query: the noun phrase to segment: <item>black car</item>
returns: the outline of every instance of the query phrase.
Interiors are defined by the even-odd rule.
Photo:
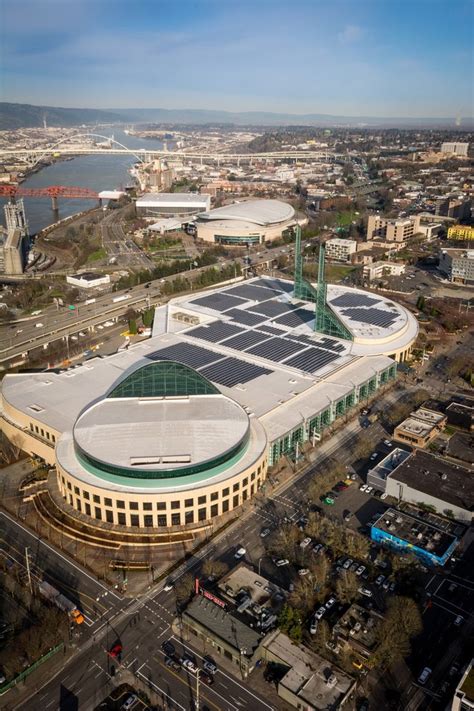
[[[163,642],[161,646],[162,650],[165,654],[169,656],[173,656],[175,653],[175,648],[172,642],[168,640],[168,641]]]

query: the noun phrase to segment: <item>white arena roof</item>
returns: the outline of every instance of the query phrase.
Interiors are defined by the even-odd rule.
[[[204,463],[234,448],[246,436],[249,426],[249,417],[238,404],[221,394],[213,395],[197,395],[187,398],[116,398],[101,400],[80,416],[74,427],[74,438],[81,449],[96,460],[120,467],[131,468],[139,465],[140,469],[169,470]]]
[[[240,222],[245,222],[258,225],[271,225],[276,224],[290,220],[295,216],[295,211],[292,206],[279,200],[265,199],[259,200],[251,200],[233,204],[212,210],[203,214],[199,215],[199,219],[208,221],[221,220],[230,220]]]

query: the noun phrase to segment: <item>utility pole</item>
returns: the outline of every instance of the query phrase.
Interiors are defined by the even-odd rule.
[[[199,711],[199,693],[200,689],[199,684],[200,673],[200,669],[198,667],[196,674],[196,707],[198,711]]]
[[[33,595],[32,585],[29,556],[28,547],[25,547],[25,553],[26,567],[28,579],[28,583],[31,595],[32,593]]]

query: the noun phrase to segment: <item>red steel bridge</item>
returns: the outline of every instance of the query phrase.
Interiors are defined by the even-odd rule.
[[[100,200],[98,192],[88,188],[73,186],[49,186],[41,188],[23,188],[19,185],[13,184],[0,184],[0,196],[12,199],[24,197],[46,197],[51,198],[53,210],[57,209],[57,199],[61,197],[69,199],[91,199]]]

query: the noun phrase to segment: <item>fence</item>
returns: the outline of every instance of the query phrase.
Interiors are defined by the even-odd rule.
[[[30,674],[38,668],[39,666],[64,648],[64,643],[60,643],[45,654],[30,666],[18,675],[10,682],[0,687],[0,696],[7,692],[14,686],[26,678]]]

